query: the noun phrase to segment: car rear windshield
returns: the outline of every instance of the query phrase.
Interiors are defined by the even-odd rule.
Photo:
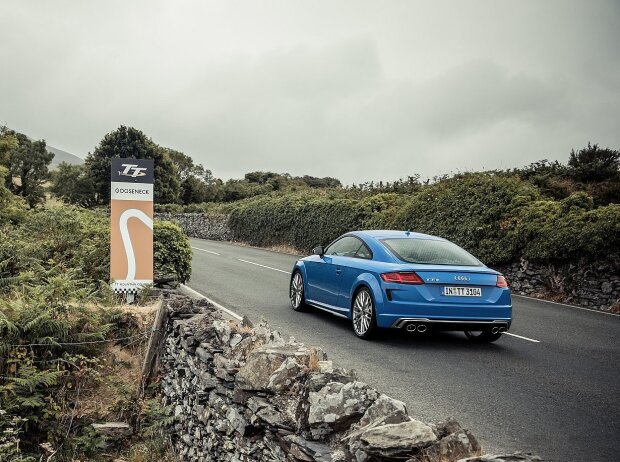
[[[393,238],[380,241],[398,258],[406,262],[421,264],[455,265],[464,266],[481,266],[482,263],[466,251],[455,244],[447,241],[426,239],[408,238]]]

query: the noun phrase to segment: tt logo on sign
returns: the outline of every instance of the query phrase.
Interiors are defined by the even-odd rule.
[[[134,178],[144,176],[147,174],[144,171],[148,169],[145,167],[139,167],[134,164],[121,164],[125,169],[117,173],[122,176],[126,176]]]

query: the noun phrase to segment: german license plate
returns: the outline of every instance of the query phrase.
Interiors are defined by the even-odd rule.
[[[481,297],[481,288],[477,287],[463,287],[447,286],[443,288],[443,296],[451,296],[472,297]]]

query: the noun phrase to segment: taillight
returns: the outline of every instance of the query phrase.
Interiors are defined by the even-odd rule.
[[[384,273],[380,275],[383,281],[391,283],[410,284],[424,284],[423,280],[414,272],[395,272],[391,273]]]
[[[505,288],[509,286],[507,279],[503,276],[498,274],[496,282],[496,287],[501,288]]]

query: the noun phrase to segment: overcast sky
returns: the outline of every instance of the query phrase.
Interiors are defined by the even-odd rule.
[[[364,1],[125,1],[52,1],[0,0],[0,122],[84,158],[104,135],[122,124],[139,128],[159,144],[181,150],[222,178],[241,177],[245,172],[259,170],[338,177],[346,183],[397,178],[418,172],[426,177],[457,171],[516,167],[542,158],[566,160],[571,149],[582,147],[589,141],[620,149],[620,1]]]

